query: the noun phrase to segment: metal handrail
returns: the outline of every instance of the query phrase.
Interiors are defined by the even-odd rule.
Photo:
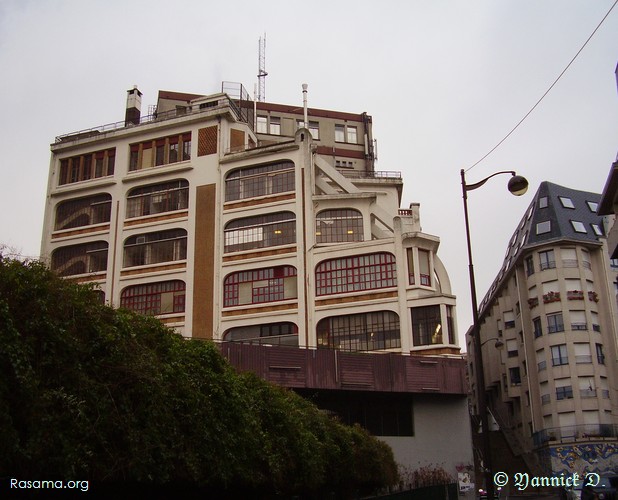
[[[61,135],[55,138],[55,143],[59,143],[64,141],[83,138],[94,137],[104,133],[121,129],[126,129],[150,123],[163,121],[189,115],[194,115],[218,109],[230,108],[238,119],[243,121],[244,116],[237,104],[227,96],[219,96],[209,102],[196,104],[180,109],[175,109],[164,112],[158,112],[140,117],[138,123],[129,123],[125,120],[107,124]],[[216,103],[215,105],[201,106],[201,104]]]

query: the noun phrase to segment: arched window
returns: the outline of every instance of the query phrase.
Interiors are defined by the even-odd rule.
[[[183,179],[168,182],[137,187],[133,189],[128,193],[126,218],[138,217],[178,210],[184,210],[188,208],[189,182]]]
[[[175,313],[181,313],[185,311],[185,284],[181,279],[161,282],[130,286],[124,289],[121,294],[120,306],[145,315],[157,315]]]
[[[288,322],[282,322],[278,323],[273,323],[243,326],[229,329],[224,333],[223,340],[231,342],[238,342],[262,345],[262,344],[273,345],[281,345],[298,347],[298,328],[294,323]]]
[[[388,311],[373,312],[330,317],[320,320],[317,325],[317,342],[319,348],[334,348],[347,351],[368,351],[401,348],[399,316],[394,312]]]
[[[129,267],[145,265],[151,265],[159,263],[186,259],[187,253],[187,232],[183,229],[173,229],[171,230],[161,231],[132,236],[125,241],[124,248],[124,267]]]
[[[346,257],[323,261],[316,267],[316,296],[392,287],[397,285],[396,265],[394,255],[384,252]]]
[[[225,184],[225,201],[232,201],[293,191],[295,190],[295,178],[294,163],[290,161],[283,161],[277,163],[257,166],[239,169],[234,170],[227,174]]]
[[[111,195],[107,194],[100,194],[100,195],[68,200],[59,203],[56,209],[56,214],[54,230],[63,230],[81,227],[109,222],[111,213]]]
[[[257,249],[294,243],[296,242],[296,225],[295,214],[292,212],[278,212],[280,213],[267,214],[239,219],[233,220],[226,225],[224,231],[224,252],[226,253],[246,250]]]
[[[106,271],[107,267],[108,247],[108,243],[103,241],[96,241],[91,243],[62,247],[53,251],[51,261],[51,269],[59,275],[64,277],[82,274],[94,273]]]
[[[297,272],[294,266],[279,266],[277,267],[267,268],[236,272],[227,276],[224,281],[224,307],[249,304],[255,304],[297,298]]]
[[[362,215],[358,210],[352,209],[339,209],[337,210],[325,210],[318,213],[316,217],[316,243],[332,243],[362,241],[364,240],[363,229],[363,220]]]

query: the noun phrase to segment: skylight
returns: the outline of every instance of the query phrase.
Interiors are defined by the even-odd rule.
[[[551,221],[545,221],[537,223],[536,228],[536,233],[537,235],[547,233],[551,231]]]
[[[578,221],[573,221],[572,219],[571,223],[572,225],[574,230],[579,233],[587,233],[586,227],[585,226],[582,222]]]

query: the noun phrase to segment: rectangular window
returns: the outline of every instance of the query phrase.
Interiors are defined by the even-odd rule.
[[[505,311],[504,314],[504,325],[505,329],[510,329],[515,327],[515,319],[513,311]]]
[[[525,263],[527,277],[535,273],[534,265],[534,261],[532,256],[528,256],[527,258],[526,256]]]
[[[129,171],[134,171],[190,160],[191,154],[191,133],[185,133],[143,142],[130,145],[129,160]]]
[[[267,117],[265,116],[257,116],[256,127],[257,125],[257,133],[266,134],[268,133],[268,124]]]
[[[566,344],[551,346],[552,366],[559,366],[568,364],[568,360],[567,347]]]
[[[556,399],[558,400],[571,399],[573,398],[573,391],[572,386],[568,385],[570,386],[556,387]]]
[[[335,142],[345,142],[345,126],[343,125],[335,125]]]
[[[603,351],[603,345],[597,343],[596,346],[596,351],[598,364],[604,365],[605,363],[605,359]]]
[[[521,385],[521,379],[520,368],[518,367],[512,367],[514,368],[509,368],[509,374],[510,382],[512,386],[516,386]]]
[[[455,324],[453,312],[453,306],[447,305],[446,307],[447,323],[449,342],[451,344],[455,344]]]
[[[572,248],[562,248],[560,251],[561,258],[563,267],[574,268],[578,267],[578,262],[576,249]]]
[[[413,249],[408,247],[407,252],[408,274],[408,282],[410,285],[414,285],[415,283],[414,266]]]
[[[586,318],[585,311],[571,311],[569,312],[571,323],[571,330],[578,331],[583,331],[587,330],[587,323]]]
[[[438,304],[433,306],[415,307],[411,309],[412,318],[413,338],[414,346],[430,345],[443,343],[442,336],[442,329],[440,307]]]
[[[547,325],[548,333],[553,333],[560,332],[564,331],[564,325],[562,313],[558,313],[554,314],[547,315]]]
[[[313,139],[315,140],[319,140],[319,122],[313,121],[309,121],[308,124],[308,128],[310,132]],[[297,120],[297,128],[300,128],[304,126],[304,121],[302,120]]]
[[[552,269],[556,267],[554,252],[553,250],[543,251],[539,252],[540,270]]]
[[[574,343],[573,346],[575,361],[576,364],[588,364],[592,363],[592,358],[590,350],[590,346],[589,343]]]
[[[270,117],[269,132],[272,135],[281,135],[281,121],[279,117]]]
[[[94,152],[68,158],[61,159],[58,185],[63,185],[114,175],[115,148],[107,150]]]
[[[540,317],[537,317],[533,319],[533,321],[534,337],[537,338],[541,336],[542,336],[543,332],[542,331],[542,326]]]
[[[420,249],[418,250],[419,262],[419,270],[420,284],[423,286],[432,286],[431,280],[430,261],[430,252],[426,250]]]
[[[347,129],[347,142],[353,144],[357,144],[357,128],[354,126],[348,126]]]
[[[517,340],[513,339],[508,339],[506,343],[507,355],[510,358],[517,357],[519,353],[518,352],[518,347]]]

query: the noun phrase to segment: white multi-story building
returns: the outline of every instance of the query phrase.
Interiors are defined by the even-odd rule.
[[[618,264],[608,256],[604,217],[596,215],[601,195],[567,188],[544,181],[510,240],[503,266],[479,308],[485,379],[489,407],[514,452],[527,460],[530,467],[544,472],[563,473],[616,470],[618,462],[618,374],[616,282],[618,275]],[[469,350],[471,371],[474,365],[473,349]]]
[[[290,106],[250,101],[241,86],[224,84],[221,93],[202,95],[160,91],[156,108],[147,116],[141,116],[141,94],[137,88],[128,91],[125,121],[57,137],[52,146],[42,248],[42,255],[58,274],[76,281],[97,284],[104,302],[154,316],[189,338],[225,342],[224,354],[239,367],[256,370],[264,377],[312,395],[316,401],[380,435],[407,438],[399,442],[399,456],[425,449],[427,463],[469,464],[472,456],[467,418],[465,368],[456,339],[455,302],[447,273],[437,254],[439,238],[422,232],[418,204],[400,210],[403,182],[398,172],[376,172],[371,116],[316,109]],[[450,429],[459,428],[457,439],[436,448],[431,428],[436,419]]]

